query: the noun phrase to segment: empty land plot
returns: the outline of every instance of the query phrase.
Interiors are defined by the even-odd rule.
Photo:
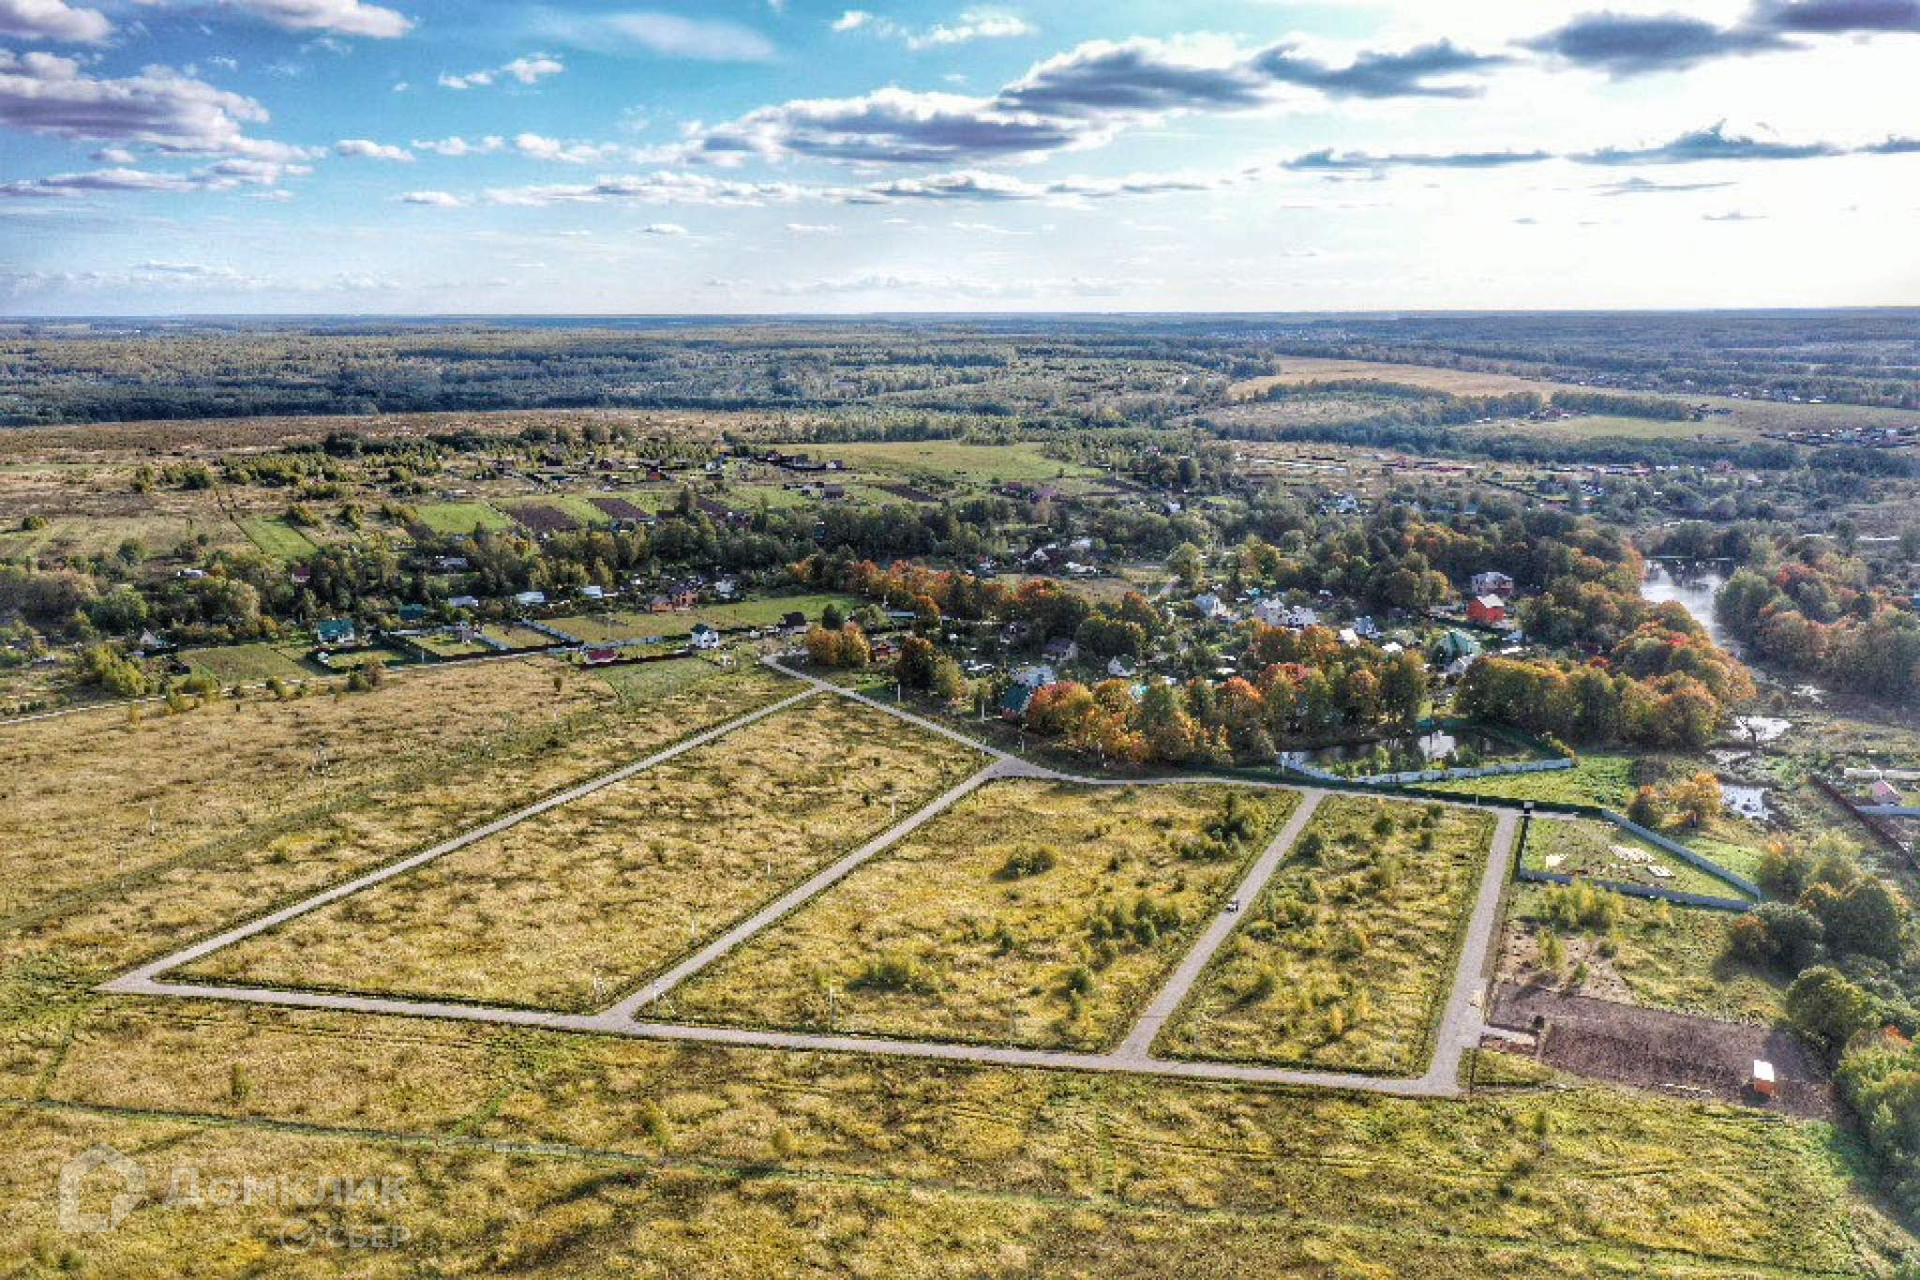
[[[1780,977],[1735,959],[1730,950],[1731,931],[1739,916],[1731,912],[1652,902],[1604,892],[1578,898],[1573,890],[1527,883],[1513,887],[1501,960],[1501,979],[1518,984],[1541,983],[1569,993],[1734,1021],[1767,1022],[1782,1017],[1785,984]]]
[[[478,529],[497,531],[511,527],[512,521],[500,511],[484,503],[468,502],[447,502],[421,506],[417,513],[420,522],[434,533],[444,535],[456,534],[467,535]]]
[[[473,664],[409,674],[372,693],[221,705],[129,725],[124,712],[66,717],[0,730],[0,757],[6,764],[0,856],[9,909],[0,919],[0,1005],[78,989],[272,907],[284,905],[660,749],[673,741],[794,692],[794,685],[755,667],[726,672],[700,660],[651,667],[649,682],[631,685],[545,661]]]
[[[250,542],[268,557],[285,560],[304,558],[316,550],[317,544],[305,534],[282,519],[267,517],[247,517],[239,520],[240,528]]]
[[[271,645],[255,643],[187,651],[181,654],[181,660],[194,670],[209,673],[225,685],[259,683],[275,677],[287,680],[303,679],[313,674],[290,655]]]
[[[1455,807],[1338,796],[1327,799],[1234,936],[1208,966],[1157,1047],[1169,1056],[1258,1062],[1399,1075],[1414,1075],[1426,1065],[1436,1022],[1451,981],[1458,939],[1494,827],[1492,815]]]
[[[841,461],[848,467],[890,477],[931,476],[978,483],[1029,482],[1051,480],[1059,477],[1101,474],[1096,469],[1046,456],[1042,446],[1035,443],[977,444],[937,441],[932,442],[807,445],[805,452],[816,459]],[[823,478],[830,483],[841,483],[847,477],[829,475]]]
[[[221,1259],[270,1256],[288,1212],[260,1200],[189,1214],[157,1206],[173,1167],[199,1167],[201,1183],[273,1170],[304,1186],[329,1176],[404,1173],[408,1199],[392,1218],[435,1246],[437,1267],[462,1273],[760,1275],[832,1271],[942,1275],[1210,1276],[1229,1256],[1253,1275],[1890,1275],[1910,1243],[1861,1188],[1855,1144],[1826,1124],[1788,1123],[1762,1112],[1587,1085],[1488,1089],[1449,1103],[1312,1090],[636,1041],[462,1023],[109,997],[76,1010],[30,1106],[11,1108],[0,1154],[0,1255],[61,1260],[75,1274],[200,1274],[231,1269]],[[59,1165],[95,1143],[111,1143],[144,1166],[153,1195],[114,1232],[59,1231]],[[328,1211],[328,1223],[388,1217],[372,1205]],[[91,1185],[89,1209],[113,1189]]]
[[[1726,898],[1742,898],[1747,896],[1729,883],[1602,821],[1535,817],[1530,824],[1520,863],[1527,869]]]
[[[1295,793],[1216,786],[1111,788],[1007,780],[987,786],[668,996],[672,1017],[683,1020],[1053,1047],[1098,1048],[1114,1042],[1221,902],[1251,856],[1262,850],[1297,802]]]
[[[923,805],[986,762],[976,752],[845,700],[816,699],[781,712],[633,777],[211,955],[179,972],[178,977],[259,985],[440,997],[581,1011],[602,1006],[700,941]]]
[[[424,672],[373,693],[349,697],[313,696],[285,702],[259,697],[179,715],[150,714],[136,720],[118,709],[0,727],[0,912],[10,912],[102,877],[126,872],[332,796],[403,766],[408,756],[428,744],[488,732],[506,712],[549,704],[570,711],[590,702],[590,684],[579,680],[556,694],[550,670],[510,663]]]

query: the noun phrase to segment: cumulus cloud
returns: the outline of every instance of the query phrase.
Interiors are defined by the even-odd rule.
[[[794,222],[787,222],[784,227],[789,233],[799,235],[828,235],[837,234],[840,229],[837,225]]]
[[[109,193],[179,193],[213,191],[229,191],[245,187],[270,188],[289,175],[311,173],[308,166],[240,158],[224,160],[183,174],[153,171],[122,166],[0,183],[0,198],[56,198]]]
[[[1617,78],[1684,69],[1711,59],[1795,47],[1773,31],[1745,26],[1722,28],[1711,23],[1678,14],[1647,16],[1603,12],[1579,16],[1570,23],[1524,43],[1528,47],[1573,65],[1602,69]]]
[[[150,67],[133,76],[117,80],[86,75],[78,61],[44,53],[14,54],[0,49],[0,125],[69,140],[138,144],[178,154],[232,154],[285,163],[307,157],[302,149],[246,135],[245,125],[267,122],[268,112],[252,99],[217,88],[166,67]]]
[[[1462,49],[1446,39],[1398,52],[1362,52],[1346,65],[1336,68],[1316,59],[1300,55],[1288,46],[1277,46],[1261,53],[1252,61],[1256,69],[1276,81],[1316,89],[1332,97],[1392,98],[1403,97],[1473,97],[1482,91],[1475,85],[1458,83],[1458,77],[1484,72],[1511,61],[1506,56],[1479,54]]]
[[[679,224],[664,222],[648,223],[639,228],[640,234],[665,237],[683,237],[689,234],[687,229]]]
[[[1920,33],[1920,0],[1759,0],[1750,19],[1756,24],[1777,30],[1815,34],[1839,34],[1869,32],[1903,32]]]
[[[847,162],[929,164],[1029,155],[1063,148],[1085,135],[1080,126],[1027,113],[1001,111],[979,99],[959,95],[888,88],[858,98],[799,100],[759,109],[726,124],[694,128],[678,153],[686,159],[725,164],[753,157],[776,159],[791,155]]]
[[[1581,163],[1599,165],[1676,164],[1717,161],[1797,160],[1845,154],[1847,149],[1825,142],[1791,143],[1729,134],[1723,121],[1708,128],[1683,134],[1666,142],[1643,147],[1611,147],[1578,154],[1572,157]]]
[[[537,53],[517,58],[500,66],[461,74],[441,73],[436,80],[441,87],[458,91],[492,86],[509,80],[523,86],[533,86],[544,78],[564,73],[565,66],[562,60],[544,53]]]
[[[42,40],[98,44],[113,32],[113,24],[98,10],[74,7],[63,0],[0,0],[0,37],[24,40]]]
[[[368,139],[347,139],[336,143],[334,150],[337,156],[372,159],[391,162],[412,163],[415,158],[408,150],[400,146],[383,144]]]
[[[414,140],[411,145],[415,150],[452,158],[498,153],[506,147],[506,140],[499,135],[489,135],[470,141],[463,137],[456,136],[437,140]]]
[[[465,207],[467,202],[459,196],[448,192],[436,190],[423,190],[404,193],[398,198],[402,204],[439,208],[458,208]]]
[[[877,17],[869,11],[849,8],[828,25],[835,33],[864,32],[879,38],[901,41],[911,51],[959,45],[981,40],[1014,38],[1034,34],[1038,29],[1020,16],[992,9],[968,9],[951,22],[941,22],[924,29],[915,29],[889,18]]]
[[[524,131],[513,139],[513,147],[517,153],[528,158],[544,161],[575,164],[601,163],[625,153],[628,149],[619,145],[585,142],[568,142]]]
[[[407,34],[413,27],[413,21],[395,10],[354,0],[222,0],[222,8],[243,12],[282,29],[292,31],[318,31],[380,39],[398,38]],[[141,0],[146,3],[185,7],[191,0]]]

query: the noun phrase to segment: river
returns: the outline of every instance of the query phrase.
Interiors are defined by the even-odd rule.
[[[1715,643],[1730,652],[1738,653],[1738,644],[1719,622],[1714,609],[1714,598],[1728,576],[1718,567],[1712,564],[1650,561],[1640,590],[1644,599],[1656,603],[1676,601],[1704,628]]]

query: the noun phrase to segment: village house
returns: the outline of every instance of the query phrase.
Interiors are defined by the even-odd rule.
[[[328,647],[347,647],[357,644],[357,630],[353,619],[323,619],[316,624],[315,633],[319,644]]]
[[[1078,644],[1072,639],[1061,637],[1050,641],[1042,649],[1043,656],[1051,663],[1065,663],[1075,661],[1079,655]]]
[[[690,643],[695,650],[713,650],[721,646],[721,634],[714,628],[704,623],[694,625],[690,634]]]
[[[1476,597],[1490,595],[1498,596],[1504,599],[1511,598],[1515,590],[1515,582],[1509,575],[1496,571],[1484,571],[1471,576],[1471,594]]]
[[[1468,604],[1467,613],[1467,621],[1484,626],[1498,626],[1506,621],[1506,609],[1504,600],[1496,595],[1484,595],[1473,598]]]
[[[1231,612],[1219,595],[1209,592],[1195,597],[1192,603],[1202,619],[1213,620],[1225,620],[1231,618]]]

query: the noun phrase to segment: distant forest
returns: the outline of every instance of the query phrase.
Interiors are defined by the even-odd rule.
[[[1681,403],[1657,396],[1734,394],[1920,409],[1920,311],[1847,312],[1284,316],[972,317],[893,319],[580,320],[20,321],[0,325],[0,425],[254,416],[599,407],[796,410],[840,408],[1012,419],[1031,425],[1163,425],[1222,404],[1230,382],[1273,371],[1290,354],[1383,360],[1583,382],[1594,390],[1555,397],[1564,406],[1632,416],[1680,416]],[[1457,421],[1469,408],[1436,404],[1395,415],[1408,425]]]

